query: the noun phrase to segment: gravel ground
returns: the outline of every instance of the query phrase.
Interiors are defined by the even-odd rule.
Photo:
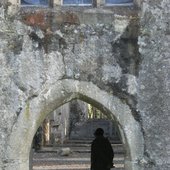
[[[82,150],[81,152],[73,151],[67,156],[61,156],[58,151],[52,150],[54,151],[41,150],[41,151],[33,153],[33,170],[90,170],[90,154],[89,150],[84,150],[84,153]],[[124,170],[124,155],[122,154],[115,154],[114,162],[116,168],[112,168],[115,170]]]

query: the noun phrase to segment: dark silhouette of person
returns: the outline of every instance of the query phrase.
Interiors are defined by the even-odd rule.
[[[110,170],[113,166],[114,168],[113,164],[114,152],[112,148],[111,144],[108,139],[103,136],[104,134],[104,130],[101,128],[97,128],[94,134],[95,138],[92,142],[91,147],[91,170]]]
[[[40,126],[37,131],[35,135],[33,141],[34,139],[34,142],[33,147],[34,147],[36,151],[40,150],[42,141],[42,127]]]

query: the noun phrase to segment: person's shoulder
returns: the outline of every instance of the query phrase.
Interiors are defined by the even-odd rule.
[[[105,140],[104,138],[105,142],[110,143],[109,139],[106,137],[105,136]]]

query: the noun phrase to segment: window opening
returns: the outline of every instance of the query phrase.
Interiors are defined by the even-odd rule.
[[[132,5],[133,4],[133,0],[106,0],[106,4],[109,5]]]
[[[25,5],[38,6],[49,6],[49,0],[21,0],[21,5]]]
[[[92,0],[63,0],[63,5],[67,5],[80,6],[91,6],[92,4]]]

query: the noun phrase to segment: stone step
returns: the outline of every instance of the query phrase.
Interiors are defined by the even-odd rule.
[[[85,138],[80,140],[76,139],[70,139],[64,142],[64,144],[74,144],[72,143],[77,144],[89,144],[95,139],[93,138],[89,139]],[[111,140],[109,141],[113,144],[121,144],[121,141],[119,140]]]
[[[67,144],[52,146],[41,147],[41,149],[36,152],[57,152],[62,148],[69,148],[72,149],[70,150],[74,152],[85,153],[90,153],[90,144],[77,144],[79,143],[75,144],[77,143],[72,144],[74,143],[68,144],[67,142]],[[125,152],[124,148],[122,144],[112,144],[112,147],[115,153],[120,153],[124,154]]]
[[[67,166],[65,165],[61,166],[55,165],[57,166],[35,166],[34,165],[33,170],[89,170],[90,169],[90,165],[83,165],[79,166],[81,165]],[[124,166],[123,168],[122,165],[117,165],[116,167],[111,169],[112,170],[124,170]]]
[[[77,156],[73,155],[72,157],[72,155],[68,156],[54,156],[56,155],[52,156],[48,156],[48,154],[41,156],[43,155],[37,155],[40,153],[36,154],[38,153],[35,154],[33,159],[39,161],[43,160],[50,161],[54,161],[58,160],[57,161],[61,160],[62,162],[62,160],[65,161],[76,161],[74,160],[79,161],[89,161],[90,159],[89,155],[91,154],[86,154],[86,155],[82,157],[83,156],[79,157],[77,154]],[[125,160],[124,159],[124,155],[122,154],[115,154],[114,160],[119,161]]]

